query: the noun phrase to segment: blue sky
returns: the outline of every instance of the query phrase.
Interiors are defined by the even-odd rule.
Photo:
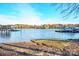
[[[78,19],[69,19],[65,20],[63,19],[61,14],[60,13],[61,8],[60,10],[56,10],[56,4],[52,4],[52,5],[49,3],[37,3],[33,4],[35,3],[29,3],[31,4],[27,3],[26,4],[24,3],[0,3],[0,24],[33,24],[34,26],[34,24],[38,25],[42,24],[46,24],[61,23],[79,23]]]

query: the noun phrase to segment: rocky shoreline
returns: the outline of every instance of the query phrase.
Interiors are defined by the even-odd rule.
[[[33,40],[30,42],[25,42],[11,43],[4,43],[0,44],[0,56],[79,56],[79,42],[70,41],[66,41],[52,40]]]

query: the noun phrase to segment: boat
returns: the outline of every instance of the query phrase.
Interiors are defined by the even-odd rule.
[[[74,33],[79,33],[79,27],[66,27],[64,28],[59,30],[55,30],[55,32],[63,32]]]
[[[11,29],[8,31],[21,31],[18,29]]]

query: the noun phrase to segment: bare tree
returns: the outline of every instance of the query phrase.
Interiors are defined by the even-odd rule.
[[[72,18],[76,19],[77,18],[79,17],[79,3],[57,3],[54,5],[56,8],[56,10],[60,10],[60,14],[64,17],[62,18],[66,18],[66,19],[71,17]]]

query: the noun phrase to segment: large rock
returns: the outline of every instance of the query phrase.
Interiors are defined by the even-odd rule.
[[[72,43],[69,44],[71,45],[64,47],[63,51],[63,55],[72,56],[79,56],[79,45],[76,43],[72,42]]]

